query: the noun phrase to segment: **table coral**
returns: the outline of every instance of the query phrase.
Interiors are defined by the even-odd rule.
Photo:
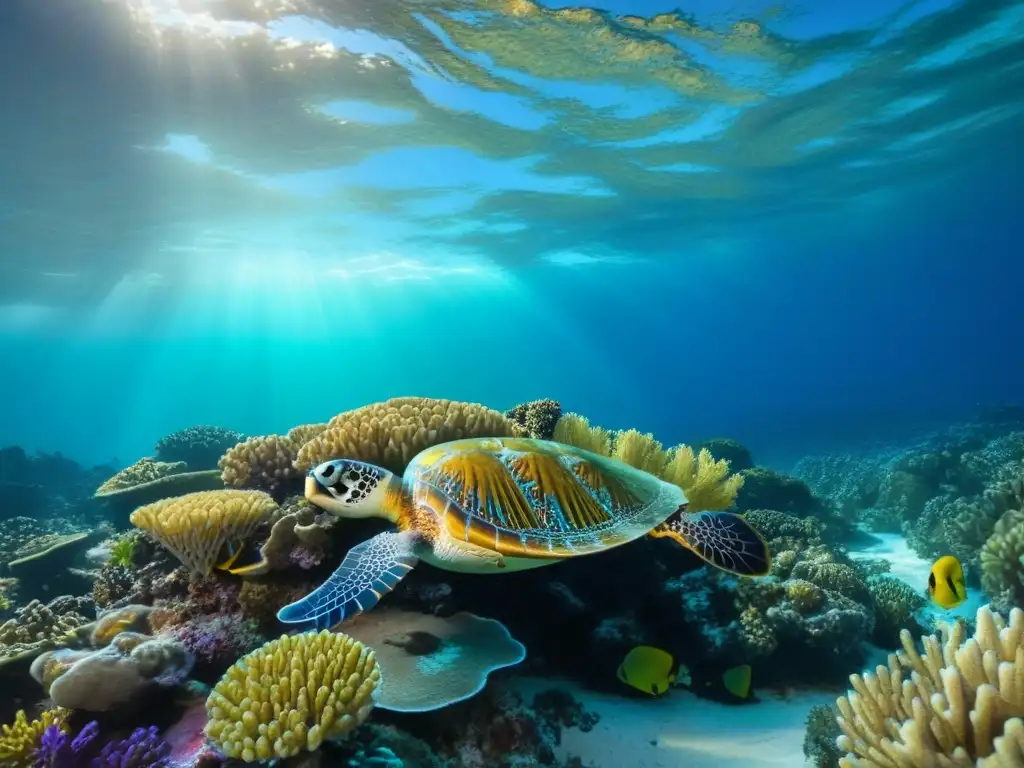
[[[901,632],[902,652],[889,655],[888,666],[878,666],[875,671],[849,677],[854,690],[837,700],[843,734],[837,740],[838,746],[848,754],[839,761],[842,768],[896,768],[927,765],[939,768],[1019,768],[1024,759],[1024,612],[1014,608],[1008,620],[984,607],[977,612],[975,636],[968,638],[964,622],[941,626],[941,637],[931,635],[922,639],[923,653],[919,653],[910,632]]]
[[[278,506],[270,496],[258,491],[221,490],[200,492],[162,500],[135,510],[131,515],[131,523],[154,538],[194,572],[208,575],[212,570],[223,546],[230,541],[236,542],[244,541],[259,525],[268,521],[277,514]]]
[[[182,461],[171,462],[159,461],[150,457],[144,457],[132,465],[121,470],[102,484],[96,491],[96,496],[104,496],[119,491],[147,484],[170,476],[187,472],[187,465]]]
[[[205,731],[211,742],[229,758],[250,762],[295,756],[303,751],[316,751],[326,739],[337,737],[354,729],[368,717],[374,705],[374,693],[380,682],[380,673],[373,651],[347,635],[325,631],[318,633],[310,632],[292,636],[285,635],[240,659],[215,686],[207,701],[208,723]]]

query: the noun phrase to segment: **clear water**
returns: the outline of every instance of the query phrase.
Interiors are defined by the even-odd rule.
[[[149,454],[160,437],[196,424],[217,424],[250,436],[277,433],[393,396],[418,395],[483,403],[498,410],[546,396],[608,428],[653,432],[666,446],[726,435],[750,447],[758,463],[785,469],[801,456],[892,445],[1020,398],[1024,336],[1020,315],[1024,84],[1024,3],[994,0],[727,1],[603,0],[584,6],[540,0],[10,0],[0,5],[0,443],[120,469]],[[613,766],[703,766],[694,752],[646,747],[660,735],[602,733],[590,745],[621,739]],[[803,714],[772,727],[780,758],[707,751],[714,765],[798,765]]]

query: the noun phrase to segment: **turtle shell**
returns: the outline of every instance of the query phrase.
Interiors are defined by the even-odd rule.
[[[599,551],[640,538],[681,508],[686,499],[681,489],[621,462],[566,445],[540,440],[517,438],[479,438],[454,441],[429,448],[414,458],[403,478],[414,503],[437,514],[441,527],[451,536],[513,557],[565,558]]]

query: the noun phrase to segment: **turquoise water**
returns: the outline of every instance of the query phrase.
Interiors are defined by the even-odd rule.
[[[973,618],[991,599],[1008,617],[1015,591],[983,568],[982,550],[1020,503],[1024,323],[1019,322],[1024,111],[1024,3],[1006,0],[916,1],[606,0],[578,5],[545,0],[11,0],[0,7],[0,449],[0,554],[0,581],[14,575],[21,545],[85,532],[51,582],[27,574],[9,602],[0,582],[0,625],[31,601],[69,593],[82,620],[129,603],[174,610],[167,626],[216,658],[178,676],[212,686],[232,659],[288,628],[271,622],[227,639],[201,628],[214,614],[223,625],[254,619],[235,612],[243,577],[222,574],[188,588],[176,553],[150,531],[117,573],[107,558],[137,507],[189,491],[237,487],[271,494],[276,509],[297,510],[305,471],[332,457],[388,463],[380,455],[336,456],[326,448],[296,469],[299,440],[273,469],[234,484],[215,459],[241,439],[280,435],[392,397],[443,398],[502,411],[546,397],[604,429],[650,432],[663,449],[727,437],[750,451],[725,455],[731,471],[793,472],[811,488],[748,475],[733,511],[770,510],[824,525],[771,538],[772,554],[824,546],[843,572],[868,557],[890,561],[890,574],[921,596],[933,560],[954,551],[966,570],[968,599],[953,611],[917,605],[905,628],[930,631],[934,619]],[[501,620],[529,652],[524,666],[506,674],[521,709],[477,704],[479,741],[436,720],[381,719],[456,765],[498,765],[500,723],[536,721],[550,741],[553,705],[533,702],[539,680],[553,680],[601,717],[593,731],[563,720],[569,752],[600,766],[799,765],[806,711],[839,695],[860,661],[839,668],[813,637],[746,656],[729,644],[737,631],[755,651],[748,593],[668,542],[645,543],[632,557],[585,558],[489,586],[419,567],[394,603],[440,614],[462,609]],[[649,729],[665,713],[614,688],[620,657],[637,644],[666,648],[703,682],[750,661],[762,710],[723,704],[719,682],[674,693],[671,718],[736,722],[722,738]],[[292,547],[288,577],[258,576],[276,589],[253,602],[281,607],[326,579],[348,549],[378,531],[359,524]],[[775,571],[778,583],[815,582],[834,618],[882,660],[899,638],[866,625],[878,603],[863,572],[848,593],[807,565],[801,577]],[[146,495],[95,500],[92,493],[116,472],[154,455],[208,475]],[[0,664],[2,723],[40,703],[38,685]],[[157,448],[160,440],[206,424],[225,429],[206,456]],[[193,722],[161,699],[140,722],[98,719],[104,739],[119,728]],[[359,748],[326,757],[361,765],[383,741],[364,727]],[[744,730],[772,744],[762,755],[722,746]],[[266,542],[272,520],[238,538]],[[516,759],[543,763],[549,755],[533,745]],[[423,441],[389,468],[401,473]],[[806,675],[789,666],[804,653],[811,661]],[[616,735],[608,724],[618,718],[635,725]],[[801,474],[803,457],[830,457]],[[0,650],[17,642],[0,627]],[[405,439],[384,429],[381,446]]]

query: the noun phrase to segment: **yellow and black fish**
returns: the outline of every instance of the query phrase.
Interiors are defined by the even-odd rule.
[[[224,544],[220,552],[215,568],[236,575],[254,575],[263,573],[266,569],[267,564],[258,548],[236,540],[230,540]]]
[[[649,646],[639,646],[632,649],[626,656],[617,671],[617,676],[620,681],[644,693],[656,696],[665,694],[676,680],[675,663],[672,655],[663,650]]]
[[[962,566],[960,562],[955,556],[947,555],[938,559],[933,565],[929,574],[927,591],[930,598],[938,605],[947,610],[957,607],[967,599],[967,595]]]
[[[684,663],[677,666],[671,654],[661,649],[649,646],[637,646],[627,654],[617,671],[617,676],[620,681],[644,693],[655,696],[662,696],[673,684],[695,689],[689,668]],[[721,688],[731,696],[740,699],[746,699],[750,696],[752,671],[750,665],[740,665],[728,669],[717,679],[704,681],[699,687],[703,693],[709,688]]]

